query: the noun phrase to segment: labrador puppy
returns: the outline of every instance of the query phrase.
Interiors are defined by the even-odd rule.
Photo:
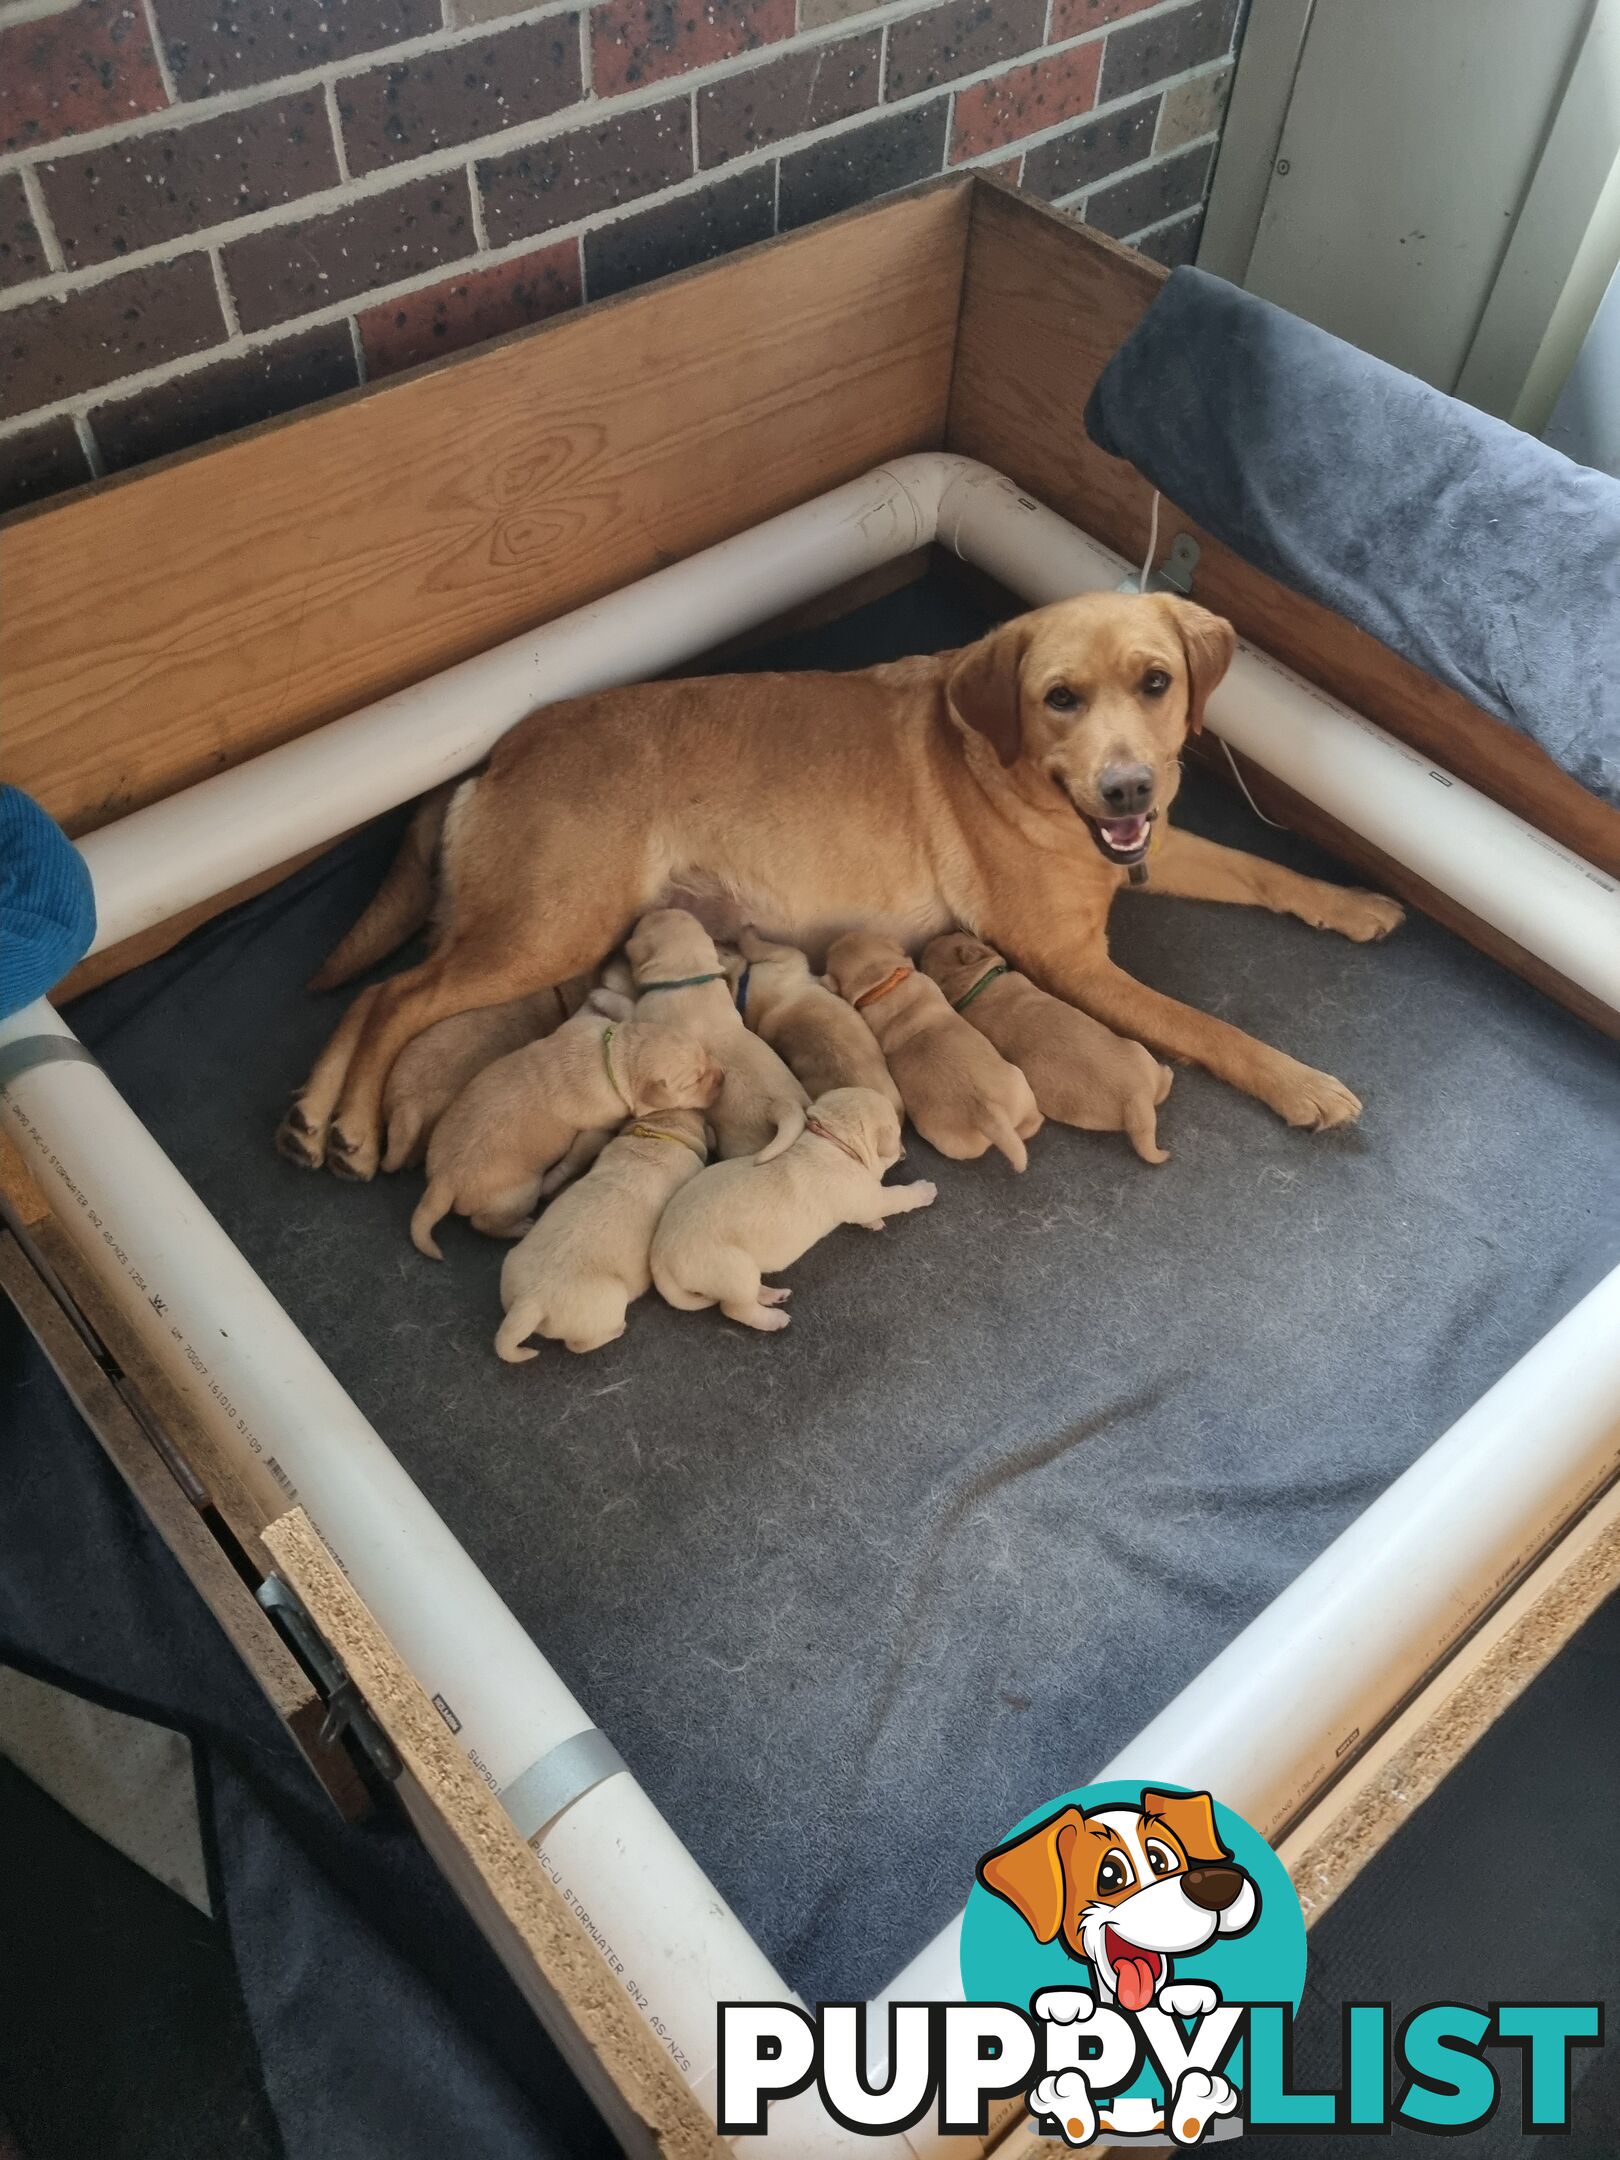
[[[588,1006],[552,1035],[502,1058],[474,1078],[441,1120],[428,1147],[428,1186],[411,1219],[411,1236],[419,1251],[432,1258],[443,1257],[431,1233],[450,1210],[469,1217],[474,1228],[494,1237],[518,1237],[527,1228],[547,1170],[564,1156],[579,1133],[613,1127],[626,1117],[684,1108],[705,1109],[718,1094],[724,1074],[700,1043],[676,1029],[612,1020]]]
[[[785,1061],[813,1098],[843,1087],[867,1087],[885,1096],[902,1116],[904,1105],[872,1032],[841,997],[812,972],[808,956],[796,947],[770,942],[752,929],[744,929],[726,963],[740,1015]]]
[[[664,1301],[681,1310],[699,1310],[718,1304],[724,1314],[748,1327],[767,1332],[787,1328],[787,1288],[765,1288],[762,1277],[785,1270],[830,1231],[846,1223],[881,1229],[887,1217],[931,1205],[937,1193],[931,1182],[885,1188],[882,1175],[901,1157],[900,1120],[892,1105],[876,1091],[851,1087],[823,1095],[812,1105],[799,1138],[772,1160],[733,1160],[712,1165],[673,1197],[654,1232],[651,1260],[652,1277]]]
[[[1024,1073],[1043,1115],[1087,1131],[1124,1131],[1142,1161],[1160,1165],[1170,1158],[1157,1144],[1156,1111],[1170,1090],[1174,1074],[1140,1045],[1121,1038],[1012,971],[993,948],[961,931],[932,940],[922,955],[923,971],[938,985],[951,1006]]]
[[[903,1099],[906,1112],[922,1137],[943,1154],[957,1160],[975,1160],[994,1145],[1019,1173],[1027,1168],[1026,1142],[1040,1127],[1043,1117],[1026,1078],[963,1018],[953,1012],[937,984],[916,972],[899,943],[874,932],[856,931],[837,940],[828,956],[828,978],[874,1033]]]
[[[793,1144],[802,1129],[809,1096],[775,1051],[743,1025],[714,941],[692,914],[682,909],[663,909],[640,919],[625,952],[636,988],[636,1020],[676,1025],[705,1046],[724,1068],[725,1081],[711,1113],[720,1157],[727,1159],[748,1155],[766,1162]]]
[[[596,1350],[624,1334],[628,1307],[651,1288],[650,1253],[656,1226],[672,1196],[700,1173],[708,1159],[709,1139],[703,1115],[695,1110],[677,1110],[631,1122],[609,1141],[588,1173],[552,1204],[502,1264],[501,1294],[506,1317],[494,1341],[500,1358],[517,1364],[540,1354],[526,1343],[532,1334],[562,1342],[575,1354]]]
[[[476,1073],[512,1051],[552,1033],[586,1001],[588,978],[575,977],[565,984],[518,999],[460,1014],[435,1024],[406,1046],[391,1069],[383,1101],[387,1144],[382,1167],[389,1172],[419,1164],[439,1119]]]

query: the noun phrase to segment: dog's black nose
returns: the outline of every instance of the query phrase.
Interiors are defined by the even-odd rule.
[[[1135,815],[1145,810],[1151,802],[1154,790],[1154,774],[1147,765],[1119,765],[1105,768],[1098,779],[1099,794],[1111,814],[1121,817]]]
[[[1207,1911],[1220,1912],[1231,1906],[1240,1894],[1244,1878],[1239,1868],[1223,1866],[1207,1866],[1189,1869],[1183,1877],[1183,1889],[1194,1904]]]

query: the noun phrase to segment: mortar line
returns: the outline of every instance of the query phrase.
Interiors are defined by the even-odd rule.
[[[52,272],[65,272],[68,268],[43,192],[37,173],[26,167],[20,174],[26,204],[41,241],[47,263]]]
[[[180,102],[155,12],[154,0],[139,0],[142,10],[162,87],[171,109]]]

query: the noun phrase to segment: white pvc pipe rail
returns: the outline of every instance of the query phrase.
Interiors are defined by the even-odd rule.
[[[81,844],[94,879],[103,947],[150,926],[465,770],[534,705],[660,670],[935,537],[1035,603],[1121,582],[1126,565],[982,465],[933,453],[901,460],[625,590],[106,828]],[[467,1753],[497,1792],[591,1721],[348,1396],[97,1066],[50,1063],[23,1074],[1,1096],[8,1123],[71,1235],[170,1376],[273,1509],[294,1490],[424,1687],[453,1709]],[[1121,1760],[1155,1775],[1209,1783],[1264,1823],[1350,1716],[1382,1717],[1444,1633],[1444,1614],[1472,1608],[1523,1546],[1524,1524],[1551,1524],[1612,1463],[1620,1385],[1620,1275],[1587,1300],[1166,1711]],[[1620,899],[1611,880],[1246,646],[1209,708],[1208,723],[1256,761],[1589,991],[1620,1008]],[[589,1790],[544,1831],[539,1849],[695,2088],[711,2093],[718,2001],[791,1998],[788,1990],[627,1771]],[[914,1999],[958,1994],[951,1928],[888,1991]],[[823,2121],[812,2133],[804,2095],[781,2124],[795,2151],[857,2150]],[[0,1024],[0,1046],[31,1035],[72,1037],[43,1003]],[[936,2150],[922,2127],[893,2149]]]

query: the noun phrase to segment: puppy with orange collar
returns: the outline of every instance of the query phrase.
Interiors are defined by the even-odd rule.
[[[881,1049],[911,1122],[926,1141],[951,1159],[974,1160],[994,1145],[1019,1173],[1027,1167],[1026,1143],[1044,1122],[1029,1082],[965,1019],[955,1013],[937,984],[916,971],[898,942],[877,932],[853,931],[836,940],[828,955],[828,980],[867,1022]]]

